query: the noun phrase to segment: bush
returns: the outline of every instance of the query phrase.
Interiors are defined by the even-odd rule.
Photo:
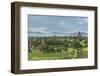
[[[82,44],[78,41],[74,40],[72,43],[72,48],[77,49],[78,48],[82,48]]]

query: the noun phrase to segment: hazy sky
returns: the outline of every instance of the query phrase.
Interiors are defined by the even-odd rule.
[[[81,17],[67,16],[44,16],[40,15],[42,16],[36,15],[38,16],[34,15],[29,15],[28,18],[28,25],[29,31],[34,32],[75,32],[80,31],[87,32],[88,30],[88,18],[86,17]]]

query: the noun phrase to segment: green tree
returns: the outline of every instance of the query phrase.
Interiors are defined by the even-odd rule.
[[[82,44],[79,42],[81,41],[75,40],[72,42],[72,47],[77,50],[77,58],[81,58],[82,56]]]

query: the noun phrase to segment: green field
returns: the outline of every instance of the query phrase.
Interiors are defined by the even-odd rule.
[[[74,59],[83,58],[87,58],[88,56],[88,46],[87,37],[80,37],[82,38],[74,37],[33,37],[35,38],[31,37],[28,42],[29,42],[28,49],[29,47],[28,54],[28,60],[51,60],[66,59]]]

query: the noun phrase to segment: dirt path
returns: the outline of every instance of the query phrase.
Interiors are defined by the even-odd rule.
[[[73,59],[77,58],[77,49],[73,49],[73,53],[74,51],[72,59]]]

